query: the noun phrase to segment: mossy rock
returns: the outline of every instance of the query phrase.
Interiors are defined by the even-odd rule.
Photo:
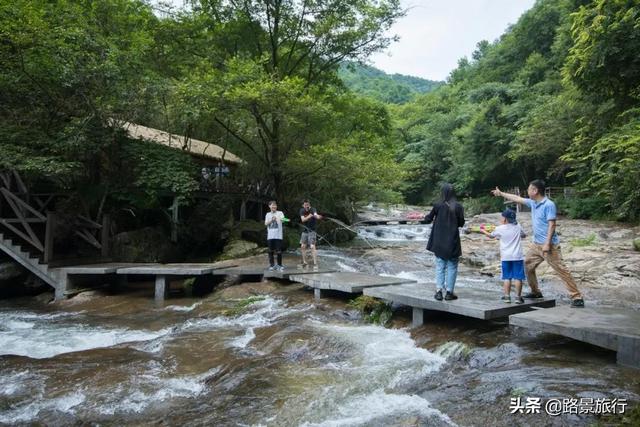
[[[635,251],[640,251],[640,238],[637,238],[633,240],[633,247]]]
[[[267,247],[266,229],[263,223],[259,221],[249,220],[243,220],[235,223],[231,231],[230,240],[242,240],[255,243],[257,245],[263,247]]]
[[[227,260],[236,258],[240,258],[256,254],[259,247],[256,243],[240,239],[232,239],[226,244],[222,253],[218,258],[218,260]]]
[[[178,246],[172,243],[169,237],[161,227],[147,227],[141,229],[120,233],[114,236],[111,248],[111,256],[115,261],[138,262],[158,262],[162,263],[171,262],[179,262],[183,260]]]
[[[267,298],[264,296],[251,296],[244,299],[237,301],[235,305],[231,308],[224,311],[223,314],[228,317],[235,317],[246,313],[248,308],[252,305],[258,302],[265,300]]]
[[[232,239],[239,239],[257,244],[260,247],[267,247],[267,230],[263,223],[259,221],[248,220],[244,220],[236,223],[231,233]],[[296,227],[284,226],[283,250],[294,249],[299,246],[300,234]]]
[[[362,295],[350,301],[347,305],[359,311],[362,315],[365,322],[375,324],[382,326],[389,326],[393,312],[390,304],[373,297]]]

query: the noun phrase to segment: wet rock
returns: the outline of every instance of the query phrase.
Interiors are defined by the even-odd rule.
[[[44,304],[50,303],[50,302],[54,301],[54,299],[55,295],[53,291],[47,291],[35,296],[34,299],[38,302]]]
[[[101,297],[105,295],[103,292],[96,290],[88,290],[90,291],[86,291],[79,293],[72,298],[65,301],[68,301],[75,304],[76,303],[81,303],[90,301],[98,297]]]
[[[44,281],[33,275],[29,275],[24,282],[23,287],[26,295],[37,295],[43,292],[49,291],[52,288],[44,282]]]
[[[519,365],[524,352],[516,344],[510,343],[505,343],[493,348],[472,351],[469,361],[469,365],[474,368],[501,368]]]
[[[465,359],[468,357],[472,350],[469,346],[461,342],[454,341],[450,341],[443,344],[434,350],[434,353],[438,354],[448,360],[449,362],[454,361]]]
[[[0,262],[0,283],[8,281],[15,279],[24,275],[24,270],[18,263],[11,261]]]
[[[240,285],[230,287],[216,291],[214,296],[224,299],[242,299],[257,295],[274,294],[279,288],[278,284],[266,281],[265,282],[251,283],[244,283]]]
[[[27,270],[18,264],[12,261],[0,262],[0,298],[8,298],[22,296],[32,296],[37,295],[51,288],[35,276],[30,275]]]

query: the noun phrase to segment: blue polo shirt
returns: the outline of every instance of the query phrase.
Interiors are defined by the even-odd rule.
[[[531,199],[525,199],[526,204],[531,208],[532,216],[533,240],[535,244],[544,244],[547,239],[548,222],[551,220],[556,220],[556,206],[554,202],[545,197],[539,203]],[[556,245],[559,244],[559,239],[555,231],[552,240],[552,244]]]

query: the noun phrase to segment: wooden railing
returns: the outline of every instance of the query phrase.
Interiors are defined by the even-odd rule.
[[[57,216],[50,209],[52,202],[63,197],[62,193],[30,193],[17,172],[13,171],[2,171],[0,175],[0,225],[18,237],[36,251],[43,256],[43,261],[47,263],[54,259],[54,245]],[[109,238],[109,215],[103,215],[101,224],[81,215],[77,215],[73,220],[74,235],[101,252],[101,256],[108,256]]]

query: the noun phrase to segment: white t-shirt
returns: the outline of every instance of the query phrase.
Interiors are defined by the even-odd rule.
[[[524,259],[524,255],[522,249],[521,238],[527,236],[519,224],[504,224],[496,227],[496,229],[490,235],[500,240],[500,245],[501,261],[519,261]]]
[[[274,213],[268,212],[265,217],[265,224],[267,224],[267,240],[276,239],[283,240],[283,229],[282,220],[284,217],[283,211],[277,211]],[[281,220],[272,223],[270,222],[273,217],[279,218]]]

